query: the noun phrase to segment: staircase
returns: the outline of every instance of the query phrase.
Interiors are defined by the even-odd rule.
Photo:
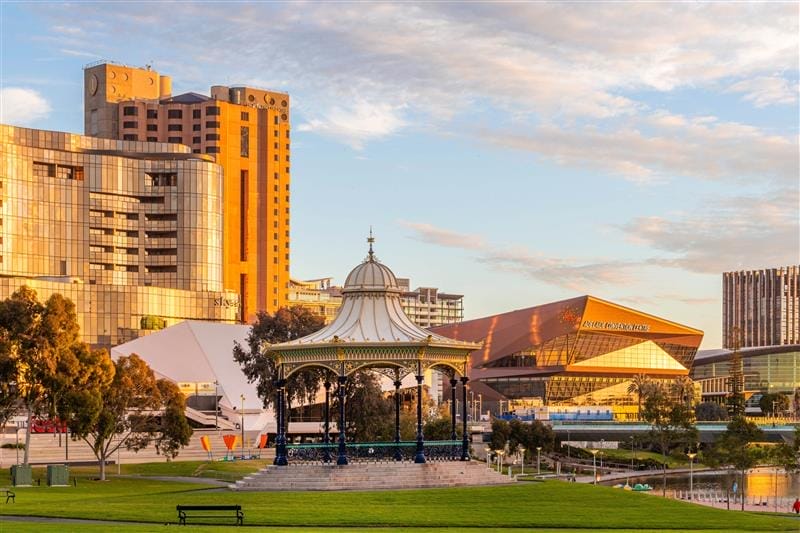
[[[329,465],[310,465],[270,466],[229,486],[232,490],[241,491],[318,491],[429,488],[494,485],[514,483],[515,480],[487,468],[484,463],[452,461],[421,464],[406,462],[369,463],[355,463],[343,466]]]

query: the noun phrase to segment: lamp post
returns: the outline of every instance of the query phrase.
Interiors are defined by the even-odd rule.
[[[537,475],[540,475],[540,453],[542,448],[541,446],[537,446],[536,448],[537,452]]]
[[[490,455],[492,451],[489,447],[485,447],[486,457],[487,470],[489,467],[490,469]]]
[[[689,457],[690,461],[690,482],[689,499],[693,501],[693,461],[697,454],[692,452],[690,452],[686,454]]]
[[[524,466],[525,454],[526,448],[520,446],[519,449],[521,456],[521,475],[524,475]]]
[[[591,452],[593,456],[593,469],[594,475],[593,484],[597,485],[597,470],[596,457],[599,450],[595,449],[589,451]]]
[[[502,457],[504,454],[504,450],[497,450],[496,452],[498,460],[497,459],[498,465],[498,472],[502,473],[502,465],[503,465],[502,461]]]
[[[241,400],[241,409],[240,413],[241,417],[241,443],[242,449],[241,453],[242,453],[241,457],[242,461],[245,457],[245,450],[244,448],[245,444],[244,434],[245,430],[244,425],[244,407],[245,397],[242,393],[240,396]]]

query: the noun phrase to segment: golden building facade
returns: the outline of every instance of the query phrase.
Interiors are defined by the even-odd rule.
[[[236,322],[239,306],[238,293],[223,290],[223,232],[221,168],[208,157],[191,153],[187,147],[165,143],[121,142],[63,133],[2,125],[0,129],[0,297],[5,298],[24,283],[37,290],[42,300],[57,291],[75,301],[85,341],[97,346],[109,346],[137,336],[154,320],[163,326],[189,318]]]
[[[123,140],[183,144],[194,154],[207,154],[223,168],[223,287],[239,293],[241,302],[240,319],[249,323],[261,309],[272,313],[289,300],[290,238],[290,139],[289,95],[283,93],[244,87],[212,86],[210,97],[194,93],[171,95],[171,79],[152,70],[108,63],[88,65],[84,70],[85,130],[88,135]]]

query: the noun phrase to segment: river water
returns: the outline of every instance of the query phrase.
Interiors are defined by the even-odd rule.
[[[752,470],[745,474],[744,489],[747,498],[774,497],[784,498],[800,497],[800,474],[787,474],[781,471],[776,474],[776,470],[768,468],[760,468]],[[733,491],[734,481],[737,486],[737,493],[741,494],[742,481],[738,472],[720,473],[708,473],[702,472],[694,472],[693,483],[695,491],[718,491],[723,493],[727,490]],[[690,474],[669,475],[669,470],[666,483],[667,490],[680,491],[688,491],[690,483]],[[649,474],[645,476],[630,477],[629,481],[630,485],[647,483],[656,490],[662,490],[663,476],[656,474]],[[625,483],[624,480],[606,484]]]

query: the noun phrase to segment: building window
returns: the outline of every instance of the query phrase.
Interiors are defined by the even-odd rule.
[[[193,144],[196,144],[201,143],[201,137],[197,136],[195,137],[194,136],[192,140]]]
[[[199,109],[194,109],[193,111],[192,118],[195,119],[200,119],[201,117],[201,110]]]
[[[211,146],[206,148],[206,153],[211,154],[219,153],[220,151],[220,147],[216,146]]]
[[[273,158],[275,162],[279,160],[279,158],[278,154],[274,154]]]
[[[123,140],[128,141],[137,141],[138,139],[138,135],[134,134],[124,134],[123,136]]]
[[[182,137],[168,137],[168,142],[171,143],[181,143],[182,141]]]
[[[146,127],[147,131],[156,131],[158,130],[158,126],[155,124],[148,124]]]
[[[138,116],[138,108],[137,108],[133,106],[125,106],[123,109],[123,115],[126,116]]]
[[[205,139],[206,137],[206,141],[219,141],[220,139],[220,134],[216,133],[212,133],[214,134],[206,134]]]
[[[244,121],[249,121],[249,113],[247,112],[241,112],[241,120]]]
[[[206,116],[217,116],[221,114],[220,111],[220,107],[216,106],[210,106],[206,108]]]
[[[148,111],[147,109],[147,118],[150,119],[156,119],[158,118],[158,114],[157,110],[153,109],[149,109]]]
[[[279,132],[278,130],[274,130],[274,137],[278,137],[279,136]]]
[[[274,118],[274,124],[277,125],[279,124],[279,120],[277,114]]]
[[[193,148],[192,153],[199,154],[201,153],[201,150],[199,149],[194,149]]]
[[[192,128],[193,131],[201,131],[201,125],[199,124],[194,124]]]
[[[215,128],[220,128],[220,122],[216,121],[207,121],[206,124],[206,128],[214,129]]]
[[[138,122],[134,121],[124,121],[123,124],[123,128],[138,128]]]
[[[248,250],[247,245],[248,229],[247,225],[248,211],[248,201],[249,197],[248,193],[249,185],[249,174],[247,170],[241,170],[240,173],[240,261],[247,261]]]
[[[171,119],[181,119],[182,117],[182,110],[178,109],[174,109],[172,110],[168,110],[168,118]]]
[[[177,172],[146,172],[146,174],[151,180],[151,185],[156,187],[171,186],[177,186]]]
[[[158,141],[157,137],[147,137],[147,141],[150,142],[158,142]]]
[[[55,177],[55,164],[33,162],[33,176],[37,178],[50,177]]]
[[[182,131],[182,124],[169,124],[168,127],[168,131]]]
[[[240,157],[249,157],[249,126],[242,126],[240,133]]]

